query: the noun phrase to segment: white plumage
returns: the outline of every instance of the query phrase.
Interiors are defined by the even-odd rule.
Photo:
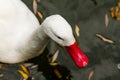
[[[9,63],[16,63],[24,61],[39,55],[44,49],[48,42],[48,41],[50,38],[57,42],[59,44],[64,46],[68,46],[74,43],[75,42],[70,25],[67,23],[65,19],[64,19],[59,15],[53,15],[49,17],[40,25],[37,19],[34,15],[26,6],[21,0],[0,0],[0,62]]]

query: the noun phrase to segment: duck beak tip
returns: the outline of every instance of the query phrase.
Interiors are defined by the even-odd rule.
[[[67,46],[65,47],[68,52],[72,58],[75,64],[80,68],[86,67],[88,64],[88,58],[81,50],[77,45],[76,41],[75,43],[69,46]]]

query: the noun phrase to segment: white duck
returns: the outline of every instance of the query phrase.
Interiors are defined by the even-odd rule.
[[[77,65],[79,67],[83,67],[87,65],[88,61],[88,59],[77,46],[75,39],[72,33],[71,27],[64,18],[63,18],[59,15],[53,15],[45,19],[41,25],[39,23],[37,19],[34,15],[21,0],[0,0],[0,62],[14,64],[12,63],[17,63],[28,60],[29,59],[37,56],[40,55],[46,46],[50,38],[55,41],[59,44],[63,46],[67,46],[65,48],[70,54],[74,61]]]

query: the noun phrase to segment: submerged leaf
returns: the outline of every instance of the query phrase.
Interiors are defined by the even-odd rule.
[[[63,77],[62,76],[60,72],[56,69],[54,69],[54,72],[59,79]]]

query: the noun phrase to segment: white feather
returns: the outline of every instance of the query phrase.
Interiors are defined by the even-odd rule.
[[[0,62],[9,63],[16,63],[24,61],[34,57],[37,56],[42,53],[48,42],[49,38],[53,39],[55,41],[59,44],[65,46],[67,46],[73,43],[75,40],[72,33],[71,27],[64,18],[63,18],[59,15],[53,15],[49,17],[43,22],[42,27],[40,25],[37,19],[34,15],[21,0],[0,0]],[[61,37],[65,40],[60,40],[56,35]]]

